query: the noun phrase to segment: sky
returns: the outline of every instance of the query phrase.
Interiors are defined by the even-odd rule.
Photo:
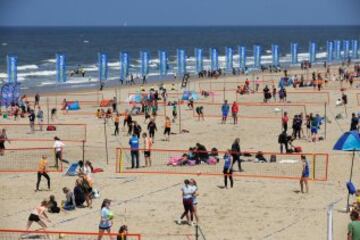
[[[245,26],[254,25],[360,25],[360,0],[0,0],[0,26],[121,26],[125,23],[129,26],[205,26],[228,25]]]

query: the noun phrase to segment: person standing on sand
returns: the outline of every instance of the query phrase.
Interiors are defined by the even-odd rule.
[[[239,172],[242,172],[243,170],[241,166],[241,162],[240,155],[241,157],[240,142],[240,138],[236,138],[231,147],[231,154],[233,162],[232,163],[232,167],[237,162],[238,164]]]
[[[355,211],[353,211],[350,213],[350,217],[351,221],[348,225],[348,229],[347,238],[349,240],[359,240],[360,238],[360,222],[359,213]]]
[[[30,113],[28,117],[29,119],[29,124],[31,132],[32,133],[34,133],[35,129],[35,115],[34,110],[30,110]]]
[[[136,167],[137,168],[139,168],[139,139],[136,134],[133,134],[129,141],[129,143],[131,150],[131,167],[132,169]]]
[[[43,129],[43,123],[44,115],[43,111],[40,106],[38,106],[38,110],[37,114],[36,118],[37,117],[40,130],[41,132]]]
[[[98,240],[101,240],[105,231],[108,233],[111,233],[111,228],[113,224],[112,219],[113,214],[111,213],[110,208],[111,200],[107,199],[104,199],[102,204],[101,207],[101,217],[99,225],[99,231]]]
[[[226,124],[227,117],[230,109],[230,107],[227,100],[225,100],[224,103],[221,108],[222,116],[222,122],[220,123],[225,124]]]
[[[357,117],[355,113],[352,113],[352,115],[350,127],[350,131],[359,131],[359,117]]]
[[[305,186],[305,193],[308,193],[309,191],[308,184],[308,180],[310,173],[310,164],[308,160],[307,160],[305,155],[301,155],[302,167],[302,171],[301,175],[300,182],[301,193],[304,193],[304,184]]]
[[[284,112],[282,119],[282,127],[285,132],[287,132],[288,126],[288,122],[289,120],[287,112]]]
[[[145,167],[151,167],[151,155],[152,139],[146,134],[148,133],[143,133],[142,136],[144,139],[144,153],[145,163]]]
[[[184,217],[186,217],[187,223],[189,225],[193,225],[190,220],[190,215],[193,211],[193,197],[194,191],[195,189],[190,185],[190,181],[187,179],[185,180],[184,181],[184,185],[181,190],[182,192],[183,203],[184,211],[179,220],[175,221],[178,223],[176,224],[181,224],[181,219]]]
[[[47,173],[47,156],[45,155],[43,155],[41,160],[39,162],[37,176],[37,180],[35,192],[40,191],[39,187],[40,185],[42,175],[43,176],[47,179],[47,182],[48,190],[50,190],[50,178],[48,174]]]
[[[0,138],[0,156],[3,156],[5,151],[5,141],[9,141],[7,142],[10,143],[10,141],[7,136],[6,131],[6,130],[4,127],[1,131]]]
[[[35,109],[35,107],[40,105],[40,97],[39,93],[36,93],[35,98],[34,96],[35,100],[34,107]]]
[[[120,135],[119,134],[119,127],[120,119],[120,115],[118,112],[115,116],[114,121],[114,125],[115,129],[114,132],[114,136]]]
[[[229,177],[230,183],[230,187],[233,188],[233,168],[232,170],[233,163],[231,155],[231,150],[229,150],[225,153],[224,158],[224,165],[223,169],[224,179],[224,188],[228,189],[227,188],[228,184],[227,186],[228,179]]]
[[[231,109],[233,120],[234,125],[238,123],[238,117],[239,107],[236,101],[234,101],[232,105]]]
[[[166,141],[170,141],[171,127],[171,121],[169,117],[166,117],[165,120],[165,126],[164,131],[165,139]]]

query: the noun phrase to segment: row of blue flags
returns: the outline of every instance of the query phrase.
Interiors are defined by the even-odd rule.
[[[358,59],[358,40],[335,40],[333,41],[327,41],[326,45],[327,61],[329,62],[345,60],[351,58]],[[66,71],[66,55],[59,52],[56,56],[56,79],[58,83],[66,82],[67,78]],[[17,57],[13,55],[7,55],[7,64],[8,82],[13,83],[17,82]],[[108,76],[108,57],[106,53],[98,53],[99,81],[107,80]],[[130,56],[129,52],[120,52],[120,79],[124,80],[129,76]],[[187,57],[185,49],[177,49],[177,73],[179,76],[186,74],[187,62]],[[161,76],[167,75],[168,69],[168,52],[164,50],[159,50],[158,54],[159,60],[159,72]],[[149,73],[149,66],[151,57],[149,51],[140,51],[141,73],[144,77]],[[234,49],[230,47],[225,47],[225,71],[232,72],[234,65]],[[203,67],[204,49],[200,48],[195,48],[194,54],[195,58],[195,69],[197,73],[203,71]],[[211,71],[219,70],[219,53],[217,48],[210,48],[209,53]],[[253,68],[261,68],[261,52],[262,50],[260,45],[253,45]],[[239,55],[238,61],[240,69],[246,69],[247,50],[245,46],[239,46],[237,50]],[[280,47],[276,44],[271,45],[272,59],[272,66],[280,66]],[[298,64],[298,57],[299,47],[298,43],[290,43],[290,52],[291,64]],[[316,56],[318,47],[316,42],[309,42],[308,57],[310,63],[316,62]]]

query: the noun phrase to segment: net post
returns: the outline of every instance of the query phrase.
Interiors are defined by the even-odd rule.
[[[325,129],[324,138],[326,141],[327,131],[327,104],[325,101],[324,106],[324,113],[325,117],[324,115],[325,119],[324,128],[325,128],[324,131]]]
[[[199,227],[197,224],[195,227],[195,239],[198,240],[199,240]]]
[[[313,154],[312,162],[313,162],[312,170],[313,180],[315,180],[316,176],[316,154]]]
[[[123,171],[123,161],[122,154],[123,156],[122,150],[120,147],[118,151],[119,157],[118,162],[119,166],[118,166],[119,168],[119,172],[122,173]]]
[[[105,144],[106,160],[107,165],[109,164],[108,149],[108,141],[107,137],[106,122],[106,118],[104,118],[104,134]]]
[[[83,139],[82,144],[82,162],[85,163],[85,142]]]

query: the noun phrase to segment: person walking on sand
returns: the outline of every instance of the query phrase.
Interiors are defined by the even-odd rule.
[[[102,204],[101,207],[101,216],[99,226],[99,231],[98,240],[101,240],[105,231],[108,233],[112,232],[111,231],[111,228],[113,224],[112,218],[113,220],[113,214],[110,210],[111,200],[107,199],[104,199]]]
[[[229,150],[225,153],[224,158],[224,165],[223,169],[224,179],[224,188],[226,188],[227,190],[228,184],[228,177],[230,181],[230,187],[233,188],[233,178],[232,173],[233,175],[233,170],[232,168],[233,164],[231,154],[231,150]]]
[[[57,169],[59,165],[59,161],[66,162],[63,159],[63,151],[65,144],[61,141],[59,140],[61,139],[56,136],[54,138],[54,143],[53,147],[55,150],[55,159],[56,161],[55,166]]]
[[[238,123],[238,118],[239,106],[235,100],[232,105],[231,109],[233,120],[234,125]]]
[[[169,117],[166,117],[165,120],[164,134],[165,138],[166,141],[170,141],[171,127],[171,121]]]
[[[157,131],[157,127],[155,121],[155,120],[153,117],[148,124],[147,129],[148,129],[149,137],[152,138],[152,142],[154,143],[155,137],[155,131]]]
[[[178,225],[182,223],[181,219],[185,217],[186,217],[187,223],[189,225],[193,225],[190,220],[190,213],[194,212],[193,211],[193,197],[194,191],[195,189],[190,185],[190,181],[188,179],[184,180],[184,186],[181,188],[182,194],[183,203],[184,211],[179,220],[176,221]]]
[[[194,188],[193,195],[193,211],[191,216],[191,220],[193,223],[193,219],[195,216],[196,224],[200,223],[199,222],[199,220],[197,208],[198,201],[197,200],[197,196],[199,196],[198,190],[198,186],[196,181],[194,179],[190,179],[190,185]]]
[[[308,193],[309,191],[308,184],[308,180],[310,173],[310,164],[308,160],[307,160],[305,155],[301,155],[302,167],[302,171],[301,175],[300,182],[301,193],[304,193],[304,184],[305,186],[305,193]]]
[[[51,222],[46,213],[46,211],[48,206],[48,202],[45,200],[43,200],[39,206],[33,209],[28,219],[27,225],[26,227],[26,231],[29,231],[30,228],[33,222],[34,222],[38,223],[41,227],[42,228],[38,230],[46,230],[47,226],[45,223],[45,221],[51,223]]]
[[[131,167],[132,169],[136,167],[137,168],[139,168],[139,137],[138,139],[137,135],[133,134],[129,141],[129,143],[131,150]]]
[[[47,156],[45,155],[44,154],[39,162],[37,174],[37,180],[36,187],[35,191],[40,191],[39,187],[40,185],[42,175],[43,176],[47,179],[47,182],[48,190],[50,190],[50,178],[48,174],[47,173],[47,165],[48,161],[47,160]]]
[[[227,117],[230,109],[230,107],[226,99],[224,102],[224,103],[221,108],[222,116],[222,122],[220,123],[225,124],[226,124]]]
[[[145,163],[145,167],[151,167],[151,155],[152,139],[146,134],[148,133],[143,133],[142,136],[144,139],[144,153]]]

